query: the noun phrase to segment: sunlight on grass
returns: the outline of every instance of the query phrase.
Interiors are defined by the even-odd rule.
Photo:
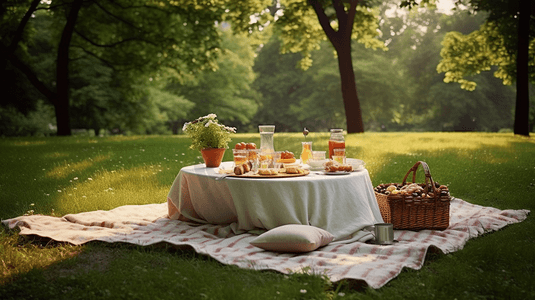
[[[169,190],[169,186],[163,186],[158,183],[157,176],[162,170],[160,166],[151,165],[147,166],[113,171],[100,171],[88,178],[73,178],[73,185],[61,190],[56,190],[59,195],[57,202],[57,207],[60,212],[76,213],[79,212],[97,210],[108,210],[119,206],[126,205],[157,203],[166,202],[166,197]]]
[[[46,173],[46,177],[52,178],[56,179],[67,178],[70,174],[82,171],[89,168],[95,164],[106,160],[111,158],[111,153],[106,155],[99,155],[94,158],[90,158],[76,163],[70,162],[65,161],[62,165],[55,167],[53,169]]]
[[[378,171],[383,167],[390,163],[390,158],[401,155],[415,158],[414,162],[421,159],[425,153],[439,156],[446,152],[454,153],[461,159],[473,159],[475,153],[481,151],[486,152],[489,147],[501,147],[505,153],[501,156],[490,155],[482,155],[477,157],[478,160],[490,163],[499,163],[506,162],[514,152],[510,144],[519,140],[510,134],[456,133],[431,133],[378,133],[350,134],[346,136],[347,156],[362,159],[367,163],[366,167],[371,172]]]
[[[17,146],[22,146],[39,145],[45,145],[46,143],[46,141],[17,141],[13,143],[13,144]]]
[[[56,151],[56,152],[51,153],[47,154],[44,155],[45,158],[55,158],[68,157],[69,155],[69,153],[65,152],[61,152],[61,153]]]
[[[79,246],[65,245],[62,247],[44,247],[34,244],[26,243],[15,248],[11,245],[17,244],[18,235],[8,235],[4,232],[0,232],[0,253],[2,254],[0,258],[0,284],[7,282],[13,275],[24,273],[36,268],[43,268],[79,254],[81,248]]]

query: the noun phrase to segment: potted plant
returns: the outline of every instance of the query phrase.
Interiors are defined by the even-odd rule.
[[[190,149],[199,150],[201,153],[207,167],[218,167],[222,161],[225,150],[228,148],[228,142],[231,140],[230,135],[237,132],[235,127],[228,127],[219,123],[215,114],[209,114],[193,121],[185,123],[182,129],[184,133],[192,139]]]

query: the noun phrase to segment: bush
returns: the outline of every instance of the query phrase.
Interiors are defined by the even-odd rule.
[[[48,136],[55,133],[56,129],[55,125],[55,121],[53,108],[45,104],[39,100],[36,110],[32,111],[25,115],[13,107],[0,107],[0,136]]]

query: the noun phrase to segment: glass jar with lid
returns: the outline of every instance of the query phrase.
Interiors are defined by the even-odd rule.
[[[329,148],[329,157],[331,160],[334,152],[334,149],[338,148],[342,148],[345,149],[345,142],[343,129],[331,129],[330,131]]]

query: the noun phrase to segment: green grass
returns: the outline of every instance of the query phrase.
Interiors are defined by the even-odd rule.
[[[406,270],[381,289],[374,290],[350,281],[331,283],[323,277],[302,274],[284,275],[276,272],[247,270],[221,264],[188,248],[177,248],[166,245],[143,247],[121,244],[90,243],[82,246],[74,246],[39,238],[20,236],[15,232],[0,231],[0,299],[7,299],[239,299],[407,299],[468,299],[535,298],[535,252],[533,216],[523,222],[508,226],[504,229],[469,241],[463,250],[450,254],[430,253],[422,270]],[[61,215],[99,209],[107,210],[121,205],[165,202],[168,190],[181,167],[203,161],[198,152],[188,149],[189,141],[186,137],[166,136],[96,138],[90,137],[0,139],[0,218],[5,219],[27,214]],[[504,209],[535,209],[535,141],[510,134],[470,133],[367,133],[346,136],[348,156],[364,159],[373,183],[399,182],[411,166],[420,159],[427,162],[436,181],[449,185],[452,195],[472,203]],[[299,153],[302,134],[275,134],[275,148]],[[311,133],[306,139],[312,140],[314,150],[327,150],[328,135]],[[243,141],[260,143],[258,134],[237,134],[230,145]],[[231,160],[231,151],[226,151],[225,160]],[[418,180],[422,180],[421,168]]]

